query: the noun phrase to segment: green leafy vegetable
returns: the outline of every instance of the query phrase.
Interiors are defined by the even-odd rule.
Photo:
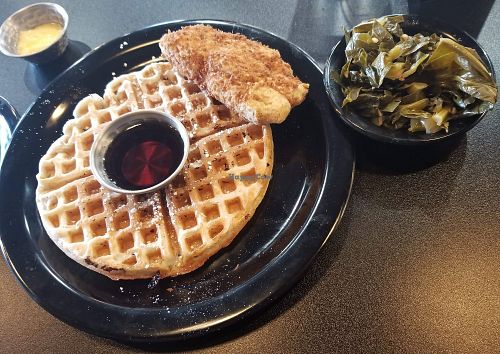
[[[424,131],[429,134],[442,130],[448,130],[450,120],[480,114],[492,108],[497,98],[497,88],[490,73],[475,50],[463,46],[449,38],[442,38],[435,34],[428,35],[419,33],[412,36],[403,33],[401,24],[404,20],[403,16],[387,16],[361,23],[349,31],[344,31],[347,45],[345,51],[346,61],[339,73],[332,73],[332,78],[341,85],[345,98],[341,106],[347,106],[361,115],[371,119],[374,124],[397,129],[405,128],[412,132]]]

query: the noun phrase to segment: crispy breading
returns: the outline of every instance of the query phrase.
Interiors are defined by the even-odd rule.
[[[309,86],[294,76],[290,65],[282,60],[279,52],[240,34],[227,33],[205,25],[185,26],[181,30],[167,33],[161,38],[160,45],[163,54],[176,68],[181,74],[194,81],[211,95],[241,116],[252,123],[280,123],[284,121],[290,112],[291,108],[298,105],[305,99]]]

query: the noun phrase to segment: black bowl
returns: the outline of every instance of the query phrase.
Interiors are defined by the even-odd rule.
[[[440,141],[463,134],[472,128],[485,116],[486,112],[478,115],[456,120],[450,123],[448,133],[441,131],[430,135],[423,132],[412,133],[404,129],[395,130],[381,126],[377,126],[368,119],[353,112],[346,107],[341,107],[344,96],[339,85],[331,77],[331,71],[339,71],[345,62],[345,53],[346,43],[344,38],[334,46],[326,62],[324,72],[324,84],[331,103],[338,114],[344,122],[358,132],[378,141],[404,145],[419,145],[432,142]],[[415,15],[404,15],[404,21],[401,25],[405,33],[412,35],[417,33],[428,34],[435,33],[443,37],[452,39],[467,47],[474,48],[492,75],[496,81],[492,62],[482,47],[478,44],[474,38],[467,33],[449,24]]]

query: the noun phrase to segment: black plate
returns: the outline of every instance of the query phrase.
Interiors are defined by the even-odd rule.
[[[221,328],[259,309],[288,290],[302,275],[341,218],[351,187],[354,159],[352,147],[329,105],[322,83],[322,73],[312,59],[299,48],[274,35],[249,26],[218,21],[188,21],[155,25],[116,39],[91,52],[56,79],[27,111],[15,132],[3,164],[0,176],[0,233],[4,255],[17,278],[33,299],[54,316],[78,328],[100,336],[131,341],[160,341],[199,335]],[[147,281],[113,281],[81,266],[64,255],[52,242],[43,229],[34,200],[39,159],[55,139],[60,136],[63,124],[72,117],[72,109],[81,98],[92,92],[102,93],[106,83],[112,79],[112,72],[119,74],[141,68],[160,54],[157,42],[167,29],[178,30],[181,25],[205,22],[229,32],[239,32],[279,50],[301,79],[311,84],[310,92],[303,104],[295,109],[284,124],[273,126],[275,149],[275,167],[267,194],[255,215],[230,246],[211,258],[205,266],[187,275],[161,281],[154,287]]]
[[[471,129],[483,119],[487,112],[470,117],[451,121],[449,127],[449,132],[441,131],[431,134],[423,132],[412,133],[404,129],[394,130],[389,128],[376,126],[369,119],[362,117],[345,107],[341,107],[344,96],[339,85],[330,77],[333,70],[339,72],[345,61],[345,52],[346,46],[345,37],[333,47],[325,66],[324,84],[330,100],[336,111],[345,123],[358,132],[378,141],[403,145],[420,145],[432,142],[442,141],[465,133]],[[418,33],[428,34],[435,33],[445,38],[450,38],[465,46],[476,50],[495,80],[495,74],[492,62],[484,50],[473,37],[464,31],[435,19],[431,19],[416,15],[404,15],[404,21],[402,27],[405,33],[412,35]]]

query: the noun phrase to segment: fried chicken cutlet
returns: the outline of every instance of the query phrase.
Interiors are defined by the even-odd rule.
[[[160,41],[160,46],[163,56],[172,63],[181,74],[189,79],[194,81],[211,95],[249,122],[262,124],[283,122],[292,108],[302,103],[308,91],[309,85],[300,81],[293,73],[290,65],[282,60],[279,52],[260,43],[249,39],[243,35],[223,32],[206,25],[185,26],[180,30],[165,34]]]

